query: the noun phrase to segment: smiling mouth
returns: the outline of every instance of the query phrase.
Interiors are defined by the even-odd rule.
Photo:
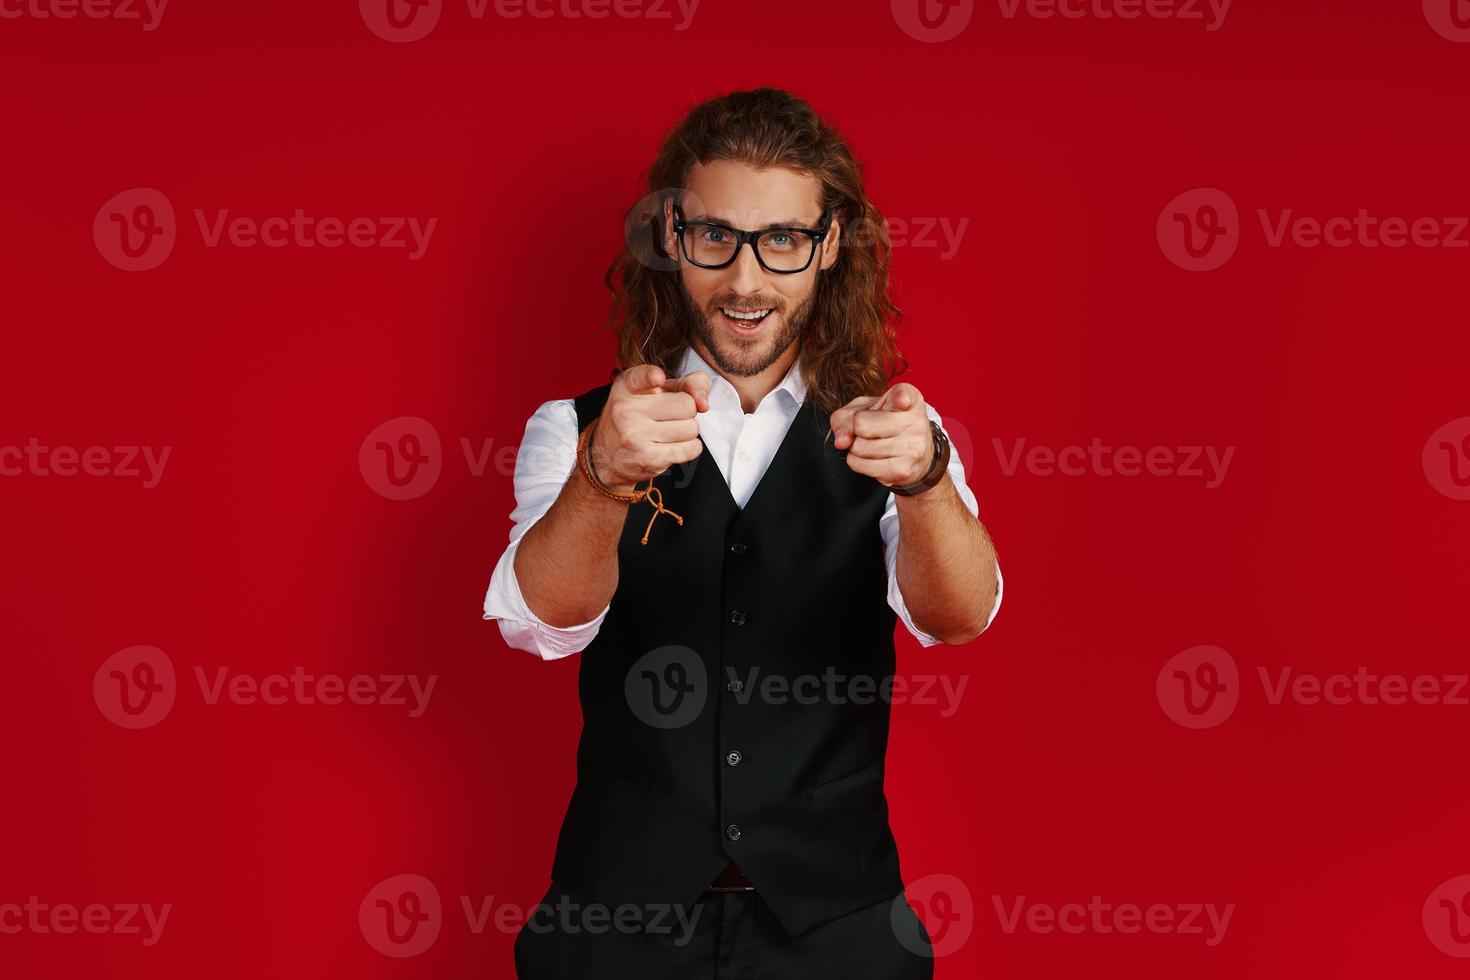
[[[728,326],[738,334],[754,333],[766,320],[773,311],[773,307],[761,310],[741,311],[721,307],[720,311]]]

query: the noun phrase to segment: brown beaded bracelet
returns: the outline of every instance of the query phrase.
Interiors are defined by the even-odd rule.
[[[605,496],[632,505],[648,499],[655,509],[641,540],[641,544],[646,545],[654,522],[660,514],[670,514],[682,527],[683,517],[663,507],[661,490],[653,485],[653,478],[649,479],[648,486],[629,492],[613,490],[605,485],[598,476],[588,450],[591,435],[598,421],[594,419],[579,435],[577,450],[578,468],[596,491]]]
[[[930,419],[929,421],[935,445],[935,454],[929,472],[919,480],[903,486],[887,487],[891,492],[898,495],[911,496],[922,493],[938,485],[946,474],[951,452],[949,440],[939,424]]]

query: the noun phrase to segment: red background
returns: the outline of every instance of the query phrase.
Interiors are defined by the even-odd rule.
[[[890,218],[970,220],[958,252],[900,245],[893,265],[912,383],[970,435],[970,478],[1003,561],[1007,596],[994,628],[970,647],[922,649],[900,629],[901,670],[969,679],[959,712],[896,707],[887,785],[906,878],[956,874],[973,894],[973,936],[937,976],[1453,977],[1467,967],[1433,947],[1419,918],[1431,890],[1470,869],[1465,832],[1464,707],[1269,704],[1255,672],[1449,674],[1466,670],[1463,557],[1470,507],[1435,490],[1420,461],[1431,432],[1469,412],[1464,249],[1268,246],[1255,212],[1416,217],[1470,214],[1462,101],[1470,51],[1431,30],[1417,3],[1236,3],[1218,32],[1197,21],[1005,18],[992,2],[955,41],[925,45],[899,30],[886,2],[703,2],[687,32],[653,20],[473,20],[457,2],[423,41],[392,45],[369,32],[353,3],[171,3],[156,31],[123,21],[0,19],[5,119],[0,445],[173,447],[164,479],[1,477],[5,682],[0,685],[0,902],[173,904],[162,942],[145,949],[136,936],[0,934],[0,975],[17,977],[510,976],[511,933],[467,930],[458,895],[530,906],[544,891],[556,829],[574,779],[576,658],[550,665],[507,647],[479,607],[514,505],[508,474],[471,474],[459,441],[514,447],[536,405],[604,382],[612,363],[602,276],[660,137],[690,103],[732,88],[780,84],[836,120],[868,167],[869,191]],[[1236,904],[1223,943],[1196,936],[1005,933],[991,897],[1059,905],[1096,895],[1109,902]],[[205,704],[192,672],[438,675],[426,715],[383,706]],[[428,254],[410,262],[402,249],[204,246],[192,210],[262,217],[437,217]],[[1086,445],[1095,437],[1112,446],[1235,446],[1227,479],[1005,474],[995,447]],[[382,957],[357,929],[357,905],[376,883],[400,872],[427,875],[446,901],[442,938],[413,960]],[[129,732],[108,722],[90,694],[101,661],[134,643],[161,647],[179,670],[179,703],[157,727]],[[1154,680],[1169,657],[1202,643],[1227,649],[1243,675],[1239,709],[1219,727],[1189,731],[1161,711]],[[90,227],[107,199],[132,187],[158,188],[178,211],[178,246],[158,269],[124,273],[101,257]],[[1241,208],[1240,250],[1216,272],[1184,272],[1154,238],[1161,208],[1192,187],[1222,188]],[[418,499],[387,501],[364,480],[357,453],[367,433],[398,415],[427,418],[443,439],[443,476]]]

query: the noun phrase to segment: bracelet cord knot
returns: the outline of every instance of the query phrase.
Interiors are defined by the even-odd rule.
[[[589,451],[590,439],[598,421],[594,419],[580,434],[577,449],[578,468],[596,491],[605,496],[632,505],[648,500],[655,508],[639,543],[646,545],[654,523],[661,514],[669,514],[681,527],[684,520],[682,516],[666,508],[663,503],[661,490],[653,485],[653,478],[649,478],[648,485],[630,492],[616,491],[606,486],[597,474]]]

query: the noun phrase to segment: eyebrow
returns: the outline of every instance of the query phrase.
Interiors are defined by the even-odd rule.
[[[820,215],[817,220],[809,224],[796,219],[770,223],[762,227],[748,230],[755,231],[767,231],[776,229],[787,228],[810,230],[817,228],[821,220]],[[686,216],[686,222],[706,221],[730,227],[736,227],[732,221],[718,217],[704,216],[698,217]]]

